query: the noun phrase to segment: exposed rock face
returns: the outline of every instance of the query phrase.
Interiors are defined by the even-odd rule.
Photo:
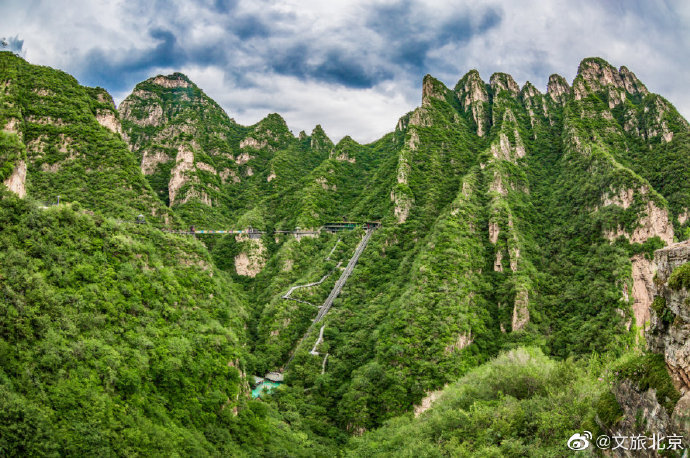
[[[153,83],[162,86],[166,88],[187,88],[191,86],[191,84],[184,75],[178,73],[169,76],[165,76],[159,75],[153,79]]]
[[[609,231],[604,234],[610,240],[614,240],[621,236],[625,237],[632,243],[643,243],[650,238],[657,236],[662,240],[668,244],[673,243],[674,232],[672,224],[670,223],[668,213],[666,209],[658,207],[654,201],[648,200],[646,208],[646,213],[639,220],[639,226],[635,228],[631,234],[620,228],[614,231]]]
[[[494,271],[501,272],[503,272],[503,268],[502,264],[503,254],[501,250],[496,251],[496,258],[494,264]]]
[[[519,140],[519,136],[516,135],[517,141],[512,145],[508,137],[505,133],[501,132],[498,143],[494,142],[491,146],[491,152],[494,158],[502,160],[506,160],[515,163],[519,159],[524,157],[526,153],[525,148]],[[510,113],[508,110],[506,113]]]
[[[320,151],[324,151],[329,150],[333,147],[333,143],[328,137],[321,126],[322,125],[317,125],[313,130],[311,134],[310,146],[313,150]]]
[[[461,79],[456,86],[455,91],[465,111],[470,111],[477,127],[477,135],[481,137],[485,135],[489,128],[489,117],[486,104],[490,101],[485,82],[480,78],[479,74],[476,70],[472,70]]]
[[[239,165],[243,165],[250,161],[250,160],[254,158],[254,156],[252,156],[245,152],[242,153],[235,158],[235,162]]]
[[[504,73],[494,73],[490,79],[490,85],[494,94],[504,90],[509,92],[511,96],[516,96],[519,94],[520,90],[519,86],[514,80],[511,75]]]
[[[582,99],[591,93],[598,92],[607,94],[609,108],[613,108],[625,102],[626,98],[626,94],[640,94],[644,95],[648,93],[646,87],[638,80],[636,76],[625,67],[623,67],[619,70],[602,60],[594,58],[583,59],[578,70],[578,76],[575,81],[573,86],[574,96],[576,100]]]
[[[422,106],[426,107],[430,105],[432,99],[436,99],[443,100],[447,89],[441,82],[431,76],[432,75],[427,74],[423,79],[422,98]]]
[[[412,204],[413,200],[409,196],[397,189],[392,189],[390,197],[394,204],[394,214],[399,224],[403,223],[407,220]]]
[[[332,153],[331,157],[337,161],[342,162],[356,163],[356,159],[352,157],[352,158],[348,156],[347,152],[341,152],[341,153],[336,156],[336,155]]]
[[[163,163],[170,161],[170,157],[162,151],[158,151],[154,152],[144,151],[142,160],[141,165],[141,169],[144,175],[149,175],[155,172],[158,164]]]
[[[632,243],[643,243],[650,238],[657,236],[668,244],[673,242],[673,227],[669,220],[667,209],[660,208],[649,197],[649,189],[643,185],[637,192],[639,196],[647,200],[646,214],[640,216],[638,225],[631,234],[619,228],[615,231],[610,231],[605,234],[608,239],[613,241],[622,235]],[[632,276],[633,284],[632,288],[633,306],[633,312],[636,324],[642,335],[650,319],[650,307],[653,300],[654,288],[653,284],[654,270],[653,264],[639,253],[631,258]],[[627,210],[633,203],[636,195],[636,190],[631,188],[622,188],[616,192],[612,189],[602,197],[602,206],[615,205]]]
[[[663,354],[667,369],[676,388],[681,392],[682,396],[674,405],[668,406],[669,399],[659,399],[656,387],[650,387],[644,391],[639,388],[636,380],[625,379],[613,385],[613,393],[624,414],[622,418],[609,433],[626,436],[647,435],[651,432],[667,437],[671,435],[683,435],[686,448],[690,431],[690,308],[689,293],[687,289],[672,289],[667,282],[675,269],[690,262],[690,242],[683,242],[655,251],[655,261],[657,272],[652,289],[656,290],[655,304],[651,310],[651,325],[646,332],[648,350],[655,353]],[[627,452],[622,456],[660,456],[656,451],[638,450],[633,454]]]
[[[541,95],[540,91],[534,86],[531,82],[527,81],[520,92],[523,99],[536,97],[537,95]]]
[[[626,189],[620,189],[617,194],[613,192],[605,195],[602,200],[602,206],[615,205],[619,206],[624,209],[628,209],[633,202],[634,194],[634,190],[630,188]]]
[[[252,137],[248,137],[246,138],[240,142],[240,147],[241,149],[248,148],[261,149],[265,148],[268,144],[269,143],[265,140],[259,141]]]
[[[250,153],[252,149],[267,147],[268,141],[258,135],[266,133],[260,128],[261,122],[248,137],[247,132],[235,124],[220,107],[182,74],[176,73],[168,76],[160,75],[138,84],[134,91],[120,104],[119,111],[125,138],[133,152],[141,159],[141,170],[159,196],[168,200],[171,206],[184,204],[193,200],[213,208],[226,185],[231,186],[239,181],[239,175],[249,176],[248,169],[237,168],[254,158]],[[210,209],[220,224],[223,217]],[[103,118],[102,123],[111,123],[112,119]]]
[[[235,269],[238,275],[254,277],[262,270],[266,263],[265,252],[265,248],[262,241],[259,239],[249,239],[244,241],[247,247],[247,250],[240,253],[234,258]]]
[[[110,111],[103,111],[97,114],[96,118],[99,124],[117,134],[122,134],[122,128],[118,119],[114,113]]]
[[[4,185],[11,191],[17,194],[21,198],[26,197],[26,189],[25,185],[26,181],[27,169],[26,162],[23,160],[19,161],[12,174],[4,181]]]
[[[123,101],[118,109],[121,114],[121,116],[142,127],[151,126],[161,126],[163,119],[163,110],[162,106],[156,103],[150,104],[143,108],[141,112],[137,111],[133,108],[134,102],[128,98]]]
[[[690,218],[690,209],[686,208],[685,208],[683,212],[678,215],[678,222],[682,225],[684,225]]]
[[[538,89],[531,83],[528,80],[520,91],[520,97],[527,110],[530,117],[530,124],[533,129],[538,122],[538,119],[536,115],[540,113],[545,117],[549,118],[549,110],[547,102]]]
[[[631,257],[633,285],[632,289],[633,303],[633,312],[637,326],[642,330],[650,320],[650,309],[653,299],[653,293],[654,289],[653,280],[654,274],[652,261],[647,260],[642,253]]]
[[[415,110],[412,114],[409,121],[409,125],[423,127],[429,127],[432,125],[432,121],[431,117],[428,112],[424,107],[420,107]]]
[[[489,239],[492,244],[496,244],[497,242],[500,231],[500,228],[497,222],[490,222],[489,225]]]
[[[650,436],[647,432],[659,434],[665,438],[674,434],[682,434],[657,398],[656,392],[653,388],[641,392],[631,380],[623,380],[622,382],[615,384],[612,390],[624,414],[622,420],[609,431],[610,436],[618,435],[627,437],[640,435],[645,436]],[[655,450],[622,451],[616,456],[635,457],[656,457],[660,456]]]
[[[522,289],[517,292],[514,304],[512,320],[512,330],[517,331],[522,330],[529,322],[529,295],[527,289]]]
[[[219,177],[220,175],[223,185],[231,179],[233,183],[240,183],[241,179],[237,175],[234,170],[230,169],[225,169],[220,172]]]
[[[631,94],[640,94],[645,95],[649,93],[645,85],[639,81],[639,80],[633,72],[629,71],[627,67],[621,66],[619,70],[619,74],[621,77],[624,88]]]
[[[176,164],[171,172],[171,176],[168,187],[170,201],[171,205],[175,202],[179,189],[188,181],[187,173],[194,169],[194,156],[192,152],[183,146],[180,146],[176,158]]]
[[[551,98],[555,102],[561,103],[565,103],[567,97],[570,92],[570,87],[565,78],[561,76],[556,74],[550,75],[547,87],[547,93]]]
[[[651,316],[651,326],[646,335],[650,350],[664,354],[668,369],[678,389],[687,395],[690,391],[690,291],[684,288],[675,289],[668,286],[668,280],[675,269],[690,262],[690,241],[686,241],[663,248],[655,252],[655,262],[657,266],[657,275],[655,281],[657,288],[657,297],[663,307],[654,307]]]

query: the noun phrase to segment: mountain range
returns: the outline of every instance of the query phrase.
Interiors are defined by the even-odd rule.
[[[158,75],[138,84],[117,108],[106,90],[81,86],[71,75],[1,52],[0,63],[0,179],[5,185],[0,202],[0,405],[0,449],[9,454],[163,454],[308,456],[342,454],[365,456],[393,454],[404,448],[409,454],[559,456],[572,433],[583,430],[607,432],[663,430],[690,433],[689,273],[690,203],[690,126],[667,99],[650,92],[632,71],[592,57],[581,61],[574,81],[552,74],[543,93],[529,81],[520,87],[508,73],[494,73],[486,83],[475,69],[466,73],[452,89],[428,74],[422,81],[421,106],[402,116],[391,132],[366,145],[346,137],[334,144],[320,125],[295,137],[280,114],[271,114],[252,126],[241,126],[184,74]],[[380,222],[322,322],[312,323],[366,232],[360,228],[332,233],[319,228],[342,221]],[[261,401],[249,399],[252,375],[283,373],[285,384]],[[178,234],[192,226],[197,230],[245,231],[223,236]],[[643,410],[645,425],[634,419]],[[452,433],[466,423],[464,435]]]

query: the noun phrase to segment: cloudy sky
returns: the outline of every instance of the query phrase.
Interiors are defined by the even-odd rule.
[[[360,142],[371,141],[393,129],[398,118],[420,104],[422,77],[429,72],[452,87],[469,69],[476,68],[486,81],[496,70],[510,73],[521,86],[527,79],[544,91],[549,74],[559,73],[572,82],[582,57],[601,56],[615,66],[627,65],[651,90],[667,97],[687,119],[690,115],[690,2],[679,1],[480,1],[272,1],[216,0],[176,1],[150,0],[51,0],[0,0],[0,35],[11,48],[32,63],[52,66],[73,74],[82,84],[107,88],[119,104],[137,82],[160,73],[184,72],[241,124],[251,125],[273,111],[281,114],[295,133],[320,123],[334,140],[348,134]]]

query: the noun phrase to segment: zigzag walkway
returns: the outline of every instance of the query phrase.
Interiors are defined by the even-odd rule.
[[[297,289],[310,287],[319,285],[324,282],[327,278],[331,276],[334,271],[341,265],[340,261],[331,271],[322,277],[319,281],[310,283],[304,285],[300,285],[291,287],[289,291],[284,295],[283,294],[282,299],[294,301],[307,304],[316,307],[316,305],[306,301],[290,297],[293,291]]]
[[[309,334],[315,325],[323,319],[330,309],[335,299],[339,295],[347,280],[353,271],[356,264],[360,256],[366,247],[375,229],[372,227],[367,229],[366,233],[364,237],[357,247],[354,253],[328,297],[320,308],[317,315],[303,336],[294,348],[290,357],[284,367],[286,370],[294,358],[296,351],[300,344]],[[316,344],[310,353],[312,354],[316,353],[316,348],[323,338],[323,326]]]

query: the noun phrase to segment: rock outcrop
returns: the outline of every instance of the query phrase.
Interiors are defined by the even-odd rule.
[[[11,175],[5,180],[3,184],[11,191],[17,194],[21,198],[26,197],[26,186],[27,166],[25,160],[20,160],[14,169]]]
[[[476,70],[471,70],[456,84],[455,91],[459,101],[466,112],[470,112],[475,123],[477,135],[482,137],[488,132],[490,120],[489,113],[489,97],[485,82],[481,78],[479,74]]]
[[[570,92],[570,87],[565,78],[561,76],[556,74],[552,74],[549,78],[547,88],[547,93],[551,98],[555,102],[563,104],[566,100]]]
[[[669,282],[674,275],[681,276],[683,265],[687,271],[690,264],[690,240],[672,245],[655,252],[655,261],[657,268],[655,281],[656,287],[656,298],[652,313],[651,327],[647,333],[647,337],[649,348],[656,352],[664,354],[669,371],[678,389],[690,396],[690,279],[686,284],[681,281]],[[686,278],[690,278],[690,274],[686,274]]]

